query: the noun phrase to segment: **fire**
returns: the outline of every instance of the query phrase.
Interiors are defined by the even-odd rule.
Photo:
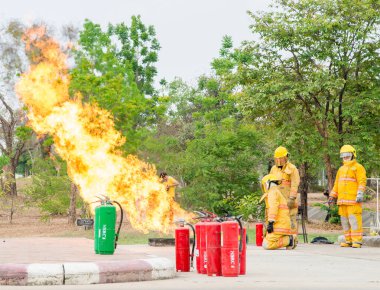
[[[60,49],[59,44],[51,38],[47,37],[42,27],[28,30],[24,38],[27,50],[35,56],[29,71],[22,75],[16,87],[16,91],[28,109],[29,126],[31,126],[38,135],[49,134],[53,137],[56,151],[67,163],[68,173],[73,182],[78,186],[82,198],[88,203],[96,207],[97,196],[104,195],[119,202],[124,209],[133,227],[144,232],[155,230],[166,232],[172,227],[174,215],[187,215],[173,199],[160,181],[154,166],[139,160],[136,156],[130,155],[124,158],[118,149],[125,141],[121,134],[114,129],[114,123],[111,113],[96,106],[82,103],[79,96],[75,99],[70,99],[69,90],[70,79],[67,67],[67,57]]]

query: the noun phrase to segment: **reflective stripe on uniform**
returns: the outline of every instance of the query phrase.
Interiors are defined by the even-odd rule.
[[[277,215],[273,214],[268,214],[268,219],[271,220],[276,220]]]
[[[345,177],[341,177],[337,180],[342,181],[347,181],[356,182],[357,184],[357,180],[354,178]]]
[[[339,199],[337,203],[338,205],[343,204],[350,204],[354,205],[357,204],[356,200],[351,200]]]
[[[351,231],[350,236],[362,236],[363,233],[361,232],[352,232]]]
[[[291,234],[291,230],[282,228],[274,228],[274,232],[277,233]]]
[[[283,237],[280,237],[279,240],[278,244],[279,248],[283,247]]]
[[[341,223],[344,231],[350,230],[349,229],[349,223],[347,218],[343,216],[341,216]]]

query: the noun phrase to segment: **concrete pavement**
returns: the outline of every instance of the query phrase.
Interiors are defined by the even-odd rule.
[[[177,273],[175,278],[168,280],[137,282],[131,282],[127,284],[88,285],[71,285],[69,289],[126,289],[166,289],[229,289],[303,289],[380,289],[380,249],[373,247],[364,247],[360,249],[346,248],[341,248],[337,245],[322,245],[300,244],[294,251],[279,250],[275,251],[266,251],[259,247],[250,245],[247,250],[247,275],[235,278],[215,277],[210,277],[193,272],[187,273]],[[31,257],[44,257],[37,260],[41,263],[62,261],[68,259],[79,263],[88,262],[92,258],[94,263],[119,262],[129,258],[133,260],[140,259],[153,259],[160,257],[174,265],[174,247],[155,248],[144,245],[132,245],[119,246],[114,256],[101,256],[92,254],[92,241],[83,239],[46,239],[49,246],[43,247],[43,239],[23,239],[34,247],[34,253],[27,254],[27,249],[16,250],[15,245],[22,246],[22,239],[9,239],[4,243],[9,243],[7,247],[0,246],[0,259],[1,263],[13,260],[19,263],[27,263]],[[77,249],[76,255],[69,251],[70,246]],[[82,273],[90,272],[91,267],[84,267]],[[53,287],[57,289],[68,289],[66,285]],[[1,286],[1,289],[15,289],[7,286]],[[87,277],[87,281],[91,281],[91,277]],[[24,243],[24,247],[31,248]],[[0,271],[0,276],[5,273]],[[13,254],[7,252],[13,250]],[[25,289],[37,289],[34,287]]]
[[[11,239],[0,239],[0,285],[66,285],[111,283],[165,279],[173,278],[175,274],[173,262],[169,259],[147,253],[143,251],[131,251],[129,247],[119,245],[114,255],[96,255],[93,250],[93,240],[81,238],[13,238]]]

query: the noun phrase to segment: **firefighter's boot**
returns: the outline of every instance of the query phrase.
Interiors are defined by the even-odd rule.
[[[298,243],[298,240],[297,235],[290,235],[289,238],[289,245],[285,248],[288,250],[290,250],[295,249]]]
[[[340,245],[340,247],[352,247],[352,243],[345,242],[341,242]]]
[[[353,243],[352,246],[352,248],[361,248],[362,245],[359,243]]]

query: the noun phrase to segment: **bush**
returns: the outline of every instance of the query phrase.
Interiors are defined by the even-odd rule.
[[[242,214],[244,219],[248,221],[249,220],[263,221],[265,217],[265,202],[263,201],[260,203],[259,201],[261,197],[261,194],[256,192],[249,195],[245,195],[239,202],[237,206],[237,211],[238,209],[239,214]]]
[[[332,224],[340,224],[340,217],[338,211],[338,205],[329,206],[325,204],[317,203],[315,203],[314,206],[319,206],[322,210],[326,211],[327,215],[326,214],[325,222],[328,222]]]
[[[47,219],[52,215],[58,215],[67,214],[70,202],[70,180],[66,173],[66,164],[62,161],[58,160],[44,159],[40,158],[35,160],[33,168],[33,178],[32,185],[26,189],[26,194],[29,198],[28,205],[31,206],[31,205],[39,207],[43,215],[42,218]],[[59,171],[55,169],[59,167]]]

